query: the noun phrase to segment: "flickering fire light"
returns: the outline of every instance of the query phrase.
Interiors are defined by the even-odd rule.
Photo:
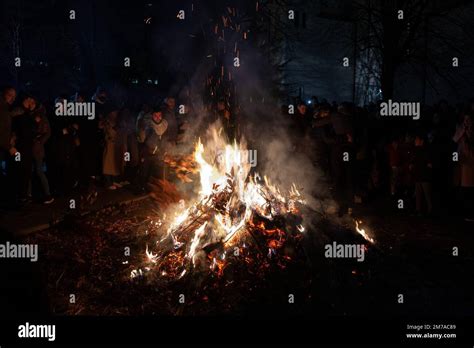
[[[251,268],[258,273],[270,269],[270,263],[284,269],[292,262],[297,262],[295,250],[299,248],[300,242],[308,232],[307,222],[303,218],[303,212],[308,206],[295,182],[286,190],[282,190],[265,175],[261,176],[254,171],[246,156],[239,155],[247,149],[245,140],[231,144],[225,141],[219,128],[212,126],[208,132],[205,144],[199,140],[195,145],[193,153],[185,156],[167,156],[165,162],[185,185],[194,185],[196,194],[193,198],[181,199],[171,211],[167,211],[150,223],[145,233],[153,238],[145,246],[143,263],[139,268],[131,270],[130,279],[145,277],[149,274],[171,281],[195,274],[222,277],[231,264],[238,263]],[[355,230],[368,242],[374,245],[375,241],[362,226],[362,220],[355,220]]]
[[[299,206],[306,204],[295,183],[285,194],[265,176],[261,177],[258,173],[251,173],[251,166],[245,157],[238,155],[246,149],[246,142],[227,144],[221,137],[217,128],[211,130],[211,139],[206,147],[199,139],[196,145],[192,157],[188,156],[184,159],[168,158],[167,163],[174,168],[179,178],[184,182],[192,182],[191,175],[199,174],[199,191],[196,199],[186,204],[182,202],[171,221],[161,221],[151,226],[158,239],[153,248],[146,245],[145,252],[147,265],[150,269],[157,268],[160,275],[168,277],[181,277],[188,273],[205,269],[222,276],[230,259],[227,255],[246,255],[245,249],[253,240],[259,253],[271,258],[279,257],[287,261],[291,259],[284,251],[284,247],[289,240],[298,241],[305,229]],[[280,222],[291,216],[296,217],[300,223],[289,227]],[[131,279],[144,274],[142,269],[132,270]],[[249,259],[244,257],[245,262],[253,262]]]
[[[362,221],[360,220],[355,220],[355,228],[358,233],[364,237],[364,239],[368,241],[373,244],[375,243],[375,240],[373,238],[369,237],[365,230],[365,229],[359,227],[362,223]]]

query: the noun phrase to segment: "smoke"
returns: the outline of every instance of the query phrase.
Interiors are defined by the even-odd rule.
[[[255,147],[258,156],[256,171],[262,175],[266,175],[271,181],[283,190],[288,189],[294,184],[301,193],[311,209],[326,213],[333,213],[337,208],[335,201],[331,199],[328,179],[312,158],[313,142],[311,136],[307,135],[304,139],[297,139],[293,133],[291,127],[293,120],[291,115],[282,114],[274,101],[269,105],[263,103],[252,108],[250,114],[258,117],[246,118],[245,136],[251,148]],[[295,147],[295,141],[300,141],[304,144],[303,151],[298,151]]]
[[[277,75],[272,66],[268,55],[264,51],[257,32],[250,32],[249,40],[243,40],[242,33],[245,29],[243,25],[239,32],[232,32],[228,27],[224,28],[221,21],[221,15],[229,15],[228,8],[224,7],[222,13],[214,13],[203,7],[198,10],[203,11],[200,16],[212,18],[211,22],[195,24],[189,29],[193,36],[183,40],[176,41],[176,45],[168,44],[164,54],[169,54],[169,61],[188,54],[193,68],[187,70],[188,77],[183,86],[179,86],[178,105],[184,102],[192,107],[189,114],[180,116],[187,124],[185,139],[176,151],[182,154],[191,154],[199,137],[206,148],[224,146],[217,143],[209,130],[215,127],[219,130],[220,124],[210,126],[208,117],[211,112],[203,102],[206,86],[206,79],[211,75],[224,81],[230,73],[234,85],[231,109],[233,116],[237,118],[242,141],[246,141],[248,150],[257,150],[257,166],[251,170],[266,176],[284,192],[294,184],[301,192],[310,208],[327,213],[332,212],[337,208],[335,203],[331,198],[327,179],[311,157],[313,143],[309,134],[304,140],[304,152],[297,152],[294,147],[295,137],[290,128],[294,122],[292,115],[284,114],[280,111],[280,96],[274,93],[279,90],[278,82],[273,78]],[[240,63],[238,67],[233,66],[234,48],[238,48]],[[224,67],[225,73],[220,76],[220,64]],[[219,25],[216,36],[214,32],[214,25]],[[219,33],[225,29],[225,34],[221,38]],[[191,51],[198,54],[191,57]],[[236,16],[231,20],[239,20]],[[260,35],[264,40],[266,35]],[[195,40],[200,40],[197,46]]]

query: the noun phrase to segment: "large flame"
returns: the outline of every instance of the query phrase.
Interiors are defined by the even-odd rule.
[[[252,221],[255,215],[267,220],[273,220],[275,217],[297,212],[296,203],[304,203],[300,193],[293,184],[286,195],[264,175],[263,179],[258,173],[252,173],[245,141],[229,144],[225,142],[216,128],[210,128],[210,137],[205,147],[200,138],[196,143],[192,157],[194,164],[188,165],[173,159],[180,167],[195,168],[199,175],[199,186],[197,190],[197,198],[189,205],[182,204],[177,208],[164,236],[157,242],[158,248],[169,244],[168,251],[155,253],[149,250],[147,245],[145,253],[148,264],[165,264],[159,261],[161,257],[168,257],[170,267],[160,270],[162,275],[178,275],[183,276],[186,272],[186,268],[180,273],[171,268],[183,266],[187,262],[194,268],[202,259],[210,261],[209,269],[222,273],[225,267],[227,248],[238,243],[243,232],[251,228],[256,230],[267,236],[274,236],[280,240],[268,242],[268,255],[273,256],[277,247],[281,247],[283,232],[277,229],[267,231],[260,226],[256,226]],[[299,224],[296,230],[302,233],[305,228]],[[199,258],[203,253],[207,253],[207,257]],[[211,255],[208,251],[219,250]]]
[[[222,275],[236,249],[240,252],[249,253],[248,244],[256,241],[256,246],[253,250],[265,258],[272,259],[287,260],[291,259],[284,251],[284,245],[290,240],[298,240],[307,232],[299,208],[306,203],[297,187],[294,183],[286,190],[282,190],[266,176],[261,176],[256,172],[252,172],[245,141],[231,144],[226,143],[215,128],[211,128],[205,147],[199,138],[192,154],[184,158],[193,160],[191,164],[181,160],[172,159],[181,170],[181,174],[186,178],[183,182],[196,182],[195,177],[188,177],[189,173],[198,174],[199,181],[195,190],[197,196],[187,204],[182,199],[169,220],[165,215],[152,228],[161,234],[152,252],[146,244],[145,256],[146,268],[131,271],[131,278],[139,277],[154,267],[162,277],[179,279],[197,268],[210,270]],[[355,220],[355,230],[369,242],[376,243],[361,226],[362,221]],[[293,228],[282,222],[290,214],[295,222]],[[244,262],[249,262],[249,257],[243,257]]]

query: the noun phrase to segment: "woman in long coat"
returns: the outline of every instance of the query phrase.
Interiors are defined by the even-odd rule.
[[[103,158],[103,173],[107,188],[113,190],[122,186],[119,183],[119,177],[122,173],[123,167],[124,145],[122,132],[119,126],[118,117],[118,111],[114,110],[109,113],[104,120],[98,126],[104,130],[104,141],[105,139]]]

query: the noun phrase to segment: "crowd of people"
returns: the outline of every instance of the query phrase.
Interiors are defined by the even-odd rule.
[[[151,176],[165,178],[171,174],[164,162],[165,154],[173,152],[182,145],[195,140],[187,137],[190,126],[197,116],[191,102],[185,98],[178,103],[175,97],[169,96],[157,105],[142,104],[139,109],[115,104],[110,101],[106,90],[99,87],[90,98],[79,92],[69,97],[65,95],[58,97],[50,105],[29,94],[24,93],[18,96],[14,87],[2,88],[0,99],[0,146],[2,206],[23,206],[37,197],[45,204],[51,204],[56,197],[67,195],[76,190],[88,190],[92,186],[100,185],[111,191],[127,186],[139,193],[146,191]],[[291,125],[288,136],[293,145],[292,151],[304,153],[324,172],[334,188],[334,195],[344,213],[354,204],[366,203],[381,197],[392,199],[395,207],[407,209],[418,215],[437,215],[441,212],[462,214],[469,220],[474,212],[474,130],[473,126],[474,100],[454,106],[442,101],[433,106],[423,106],[421,118],[416,121],[409,118],[381,118],[379,105],[373,104],[363,107],[357,107],[350,103],[332,103],[313,97],[305,102],[299,100],[293,105],[282,106],[282,116],[287,117]],[[224,100],[220,100],[206,110],[204,128],[219,119],[229,140],[236,137],[240,126],[229,105]],[[55,117],[55,111],[67,102],[82,103],[87,101],[95,103],[95,117]]]
[[[462,216],[469,221],[473,221],[474,207],[474,99],[462,104],[451,106],[445,101],[441,101],[434,106],[422,106],[422,114],[420,120],[414,120],[410,117],[395,117],[385,118],[380,116],[380,105],[374,104],[363,107],[357,107],[350,103],[332,104],[313,96],[308,102],[298,101],[294,113],[293,133],[296,134],[294,145],[297,151],[306,151],[316,165],[324,171],[332,180],[336,197],[341,204],[341,212],[355,204],[372,201],[382,197],[389,198],[394,209],[404,209],[415,215],[426,216],[457,215]],[[282,113],[289,114],[289,106],[283,106]]]
[[[115,190],[128,185],[136,194],[149,190],[148,183],[151,177],[165,178],[170,173],[164,162],[165,154],[175,152],[186,140],[187,130],[194,111],[191,103],[184,97],[177,106],[176,98],[169,96],[156,105],[143,104],[138,110],[110,101],[106,90],[99,87],[90,99],[82,93],[75,93],[72,97],[63,96],[57,97],[51,105],[44,104],[34,96],[24,93],[17,96],[17,91],[12,87],[2,88],[0,100],[0,146],[2,207],[18,207],[39,200],[45,204],[51,204],[56,197],[65,196],[76,190],[97,195],[95,187],[102,186],[109,190]],[[234,127],[227,105],[223,100],[219,100],[213,109],[208,110],[208,123],[220,119],[230,137]],[[65,114],[57,108],[64,108],[67,103],[86,103],[94,103],[95,115],[87,117],[79,116],[70,117],[58,116]]]

